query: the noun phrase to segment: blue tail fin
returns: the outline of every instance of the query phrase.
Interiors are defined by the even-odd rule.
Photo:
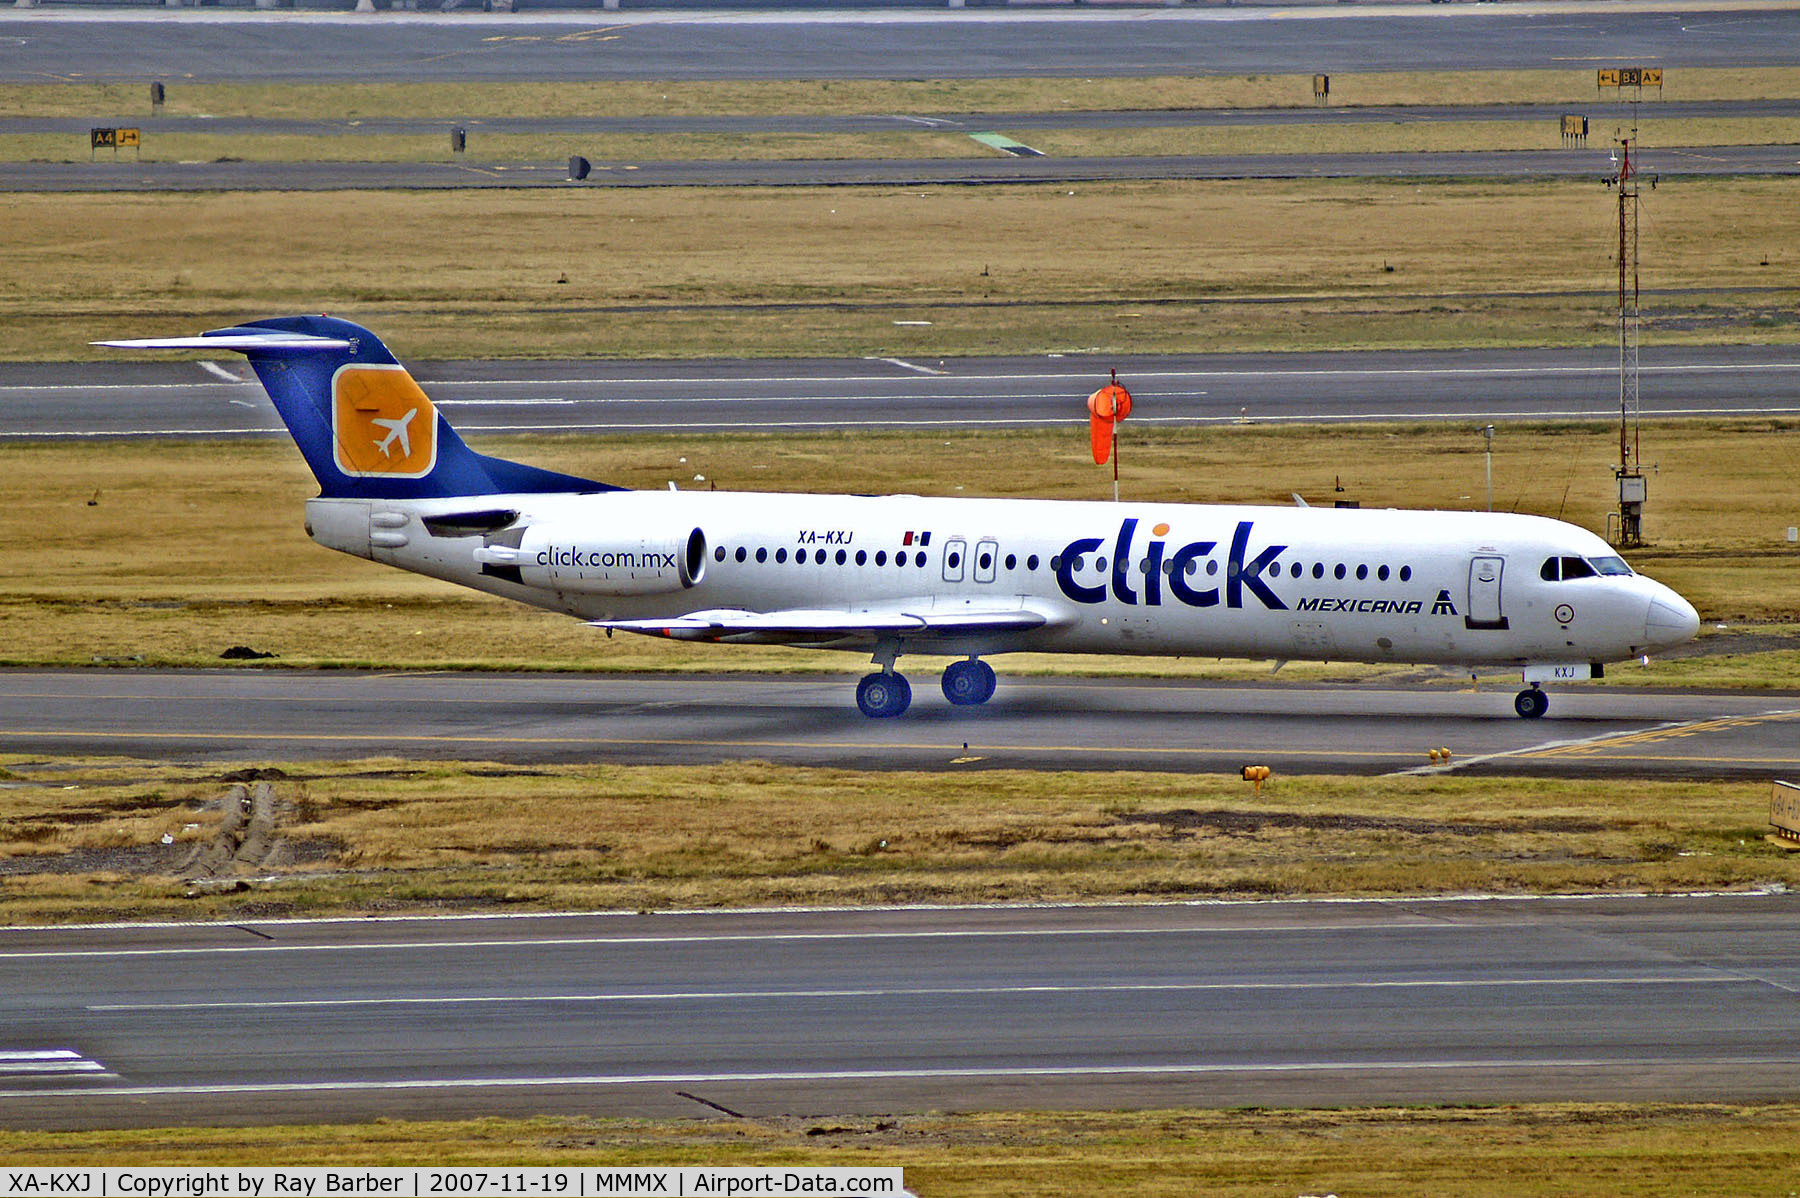
[[[323,497],[411,499],[513,493],[612,491],[617,487],[474,453],[464,442],[376,335],[351,322],[323,316],[295,316],[260,320],[190,338],[104,343],[139,348],[221,348],[244,353],[319,482]]]

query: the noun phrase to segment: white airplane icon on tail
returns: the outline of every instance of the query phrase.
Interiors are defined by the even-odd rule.
[[[398,439],[402,459],[411,455],[408,426],[417,413],[419,408],[413,407],[402,417],[395,419],[373,418],[372,423],[388,430],[386,437],[375,441],[376,446],[385,456],[392,457],[392,444]]]

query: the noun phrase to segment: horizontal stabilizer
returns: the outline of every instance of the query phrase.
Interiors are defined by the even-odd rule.
[[[353,343],[348,340],[297,333],[268,332],[253,334],[99,341],[90,343],[96,346],[127,349],[216,349],[237,351],[262,350],[339,350],[352,348]]]
[[[422,389],[374,333],[350,322],[325,316],[272,317],[199,335],[98,341],[92,344],[119,349],[235,352],[244,354],[328,498],[414,499],[523,494],[588,494],[620,489],[598,482],[475,453],[465,444]]]

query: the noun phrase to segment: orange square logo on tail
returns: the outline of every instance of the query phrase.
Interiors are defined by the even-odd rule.
[[[400,365],[347,365],[337,370],[333,380],[333,425],[336,465],[347,476],[421,479],[434,469],[437,454],[436,431],[437,418],[433,405],[409,374]]]

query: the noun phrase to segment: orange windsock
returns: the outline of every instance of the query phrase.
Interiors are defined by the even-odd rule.
[[[1115,426],[1130,414],[1133,402],[1128,391],[1114,382],[1089,395],[1087,403],[1090,414],[1090,428],[1093,453],[1096,464],[1104,464],[1110,456]]]

